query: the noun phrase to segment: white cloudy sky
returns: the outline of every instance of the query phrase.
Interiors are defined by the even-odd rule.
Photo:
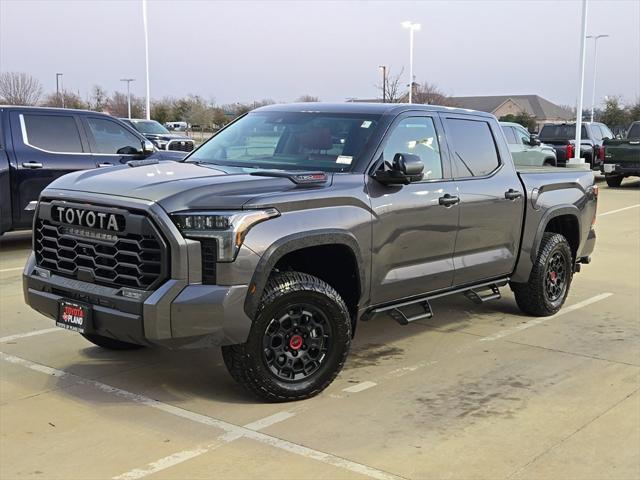
[[[538,94],[558,103],[575,105],[577,90],[581,0],[533,1],[529,0],[411,1],[203,1],[149,0],[151,97],[199,94],[222,103],[268,98],[288,102],[307,92],[329,101],[341,101],[349,97],[375,97],[380,74],[377,65],[386,64],[396,71],[408,65],[408,32],[402,29],[399,22],[409,19],[423,24],[415,39],[415,74],[418,81],[429,80],[451,95]],[[134,76],[133,93],[144,94],[144,56],[141,0],[110,0],[58,1],[0,0],[0,71],[25,71],[39,78],[49,92],[55,89],[55,72],[64,72],[64,86],[85,96],[93,84],[99,84],[109,90],[122,89],[120,78]],[[640,0],[589,0],[588,33],[612,35],[599,43],[597,98],[620,94],[627,102],[640,96]],[[593,42],[587,49],[586,105],[590,104],[593,49]]]

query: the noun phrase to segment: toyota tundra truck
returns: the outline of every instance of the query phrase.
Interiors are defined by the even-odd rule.
[[[594,224],[598,193],[591,170],[514,166],[505,137],[494,115],[446,107],[404,104],[340,104],[306,103],[260,107],[230,124],[179,163],[140,159],[107,169],[72,173],[58,179],[41,194],[33,223],[33,250],[23,272],[25,301],[34,309],[104,349],[123,350],[158,345],[174,348],[220,346],[230,375],[252,393],[268,401],[290,401],[312,397],[327,387],[341,370],[360,321],[390,318],[402,325],[432,317],[431,299],[459,293],[480,304],[500,297],[500,288],[509,285],[522,312],[545,317],[559,311],[567,297],[574,273],[589,260],[595,244]]]

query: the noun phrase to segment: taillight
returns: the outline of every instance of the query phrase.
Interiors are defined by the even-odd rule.
[[[574,156],[574,147],[572,144],[568,144],[566,148],[566,159],[567,161],[571,160]]]
[[[598,152],[598,159],[602,161],[606,160],[605,159],[605,146],[603,145],[599,147]]]

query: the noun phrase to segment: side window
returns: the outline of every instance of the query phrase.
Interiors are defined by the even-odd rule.
[[[137,154],[141,149],[141,140],[122,126],[112,120],[93,117],[88,117],[87,122],[91,133],[95,141],[95,153],[112,154]]]
[[[602,134],[599,126],[592,123],[591,130],[593,136],[593,140],[600,141],[602,140]]]
[[[79,153],[83,152],[79,131],[74,117],[69,115],[54,115],[20,114],[23,132],[23,140],[28,145],[52,152],[65,153]]]
[[[508,144],[517,144],[517,142],[513,127],[508,126],[503,126],[502,128],[505,134],[506,139]]]
[[[499,165],[499,159],[494,139],[489,125],[486,121],[447,118],[447,131],[452,145],[454,160],[460,167],[462,177],[474,177],[487,175],[496,169]]]
[[[519,143],[525,145],[529,145],[530,143],[530,134],[526,131],[523,129],[517,128],[515,129],[518,142]]]
[[[410,117],[402,120],[397,124],[389,135],[383,151],[383,158],[385,162],[391,162],[397,153],[406,153],[418,155],[424,164],[424,179],[442,179],[442,166],[440,148],[434,123],[432,118],[428,117]]]

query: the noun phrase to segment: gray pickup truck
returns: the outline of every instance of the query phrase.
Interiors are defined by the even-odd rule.
[[[542,167],[515,168],[501,127],[491,114],[434,106],[387,104],[309,104],[272,105],[253,111],[226,127],[180,163],[142,160],[106,169],[72,173],[57,180],[42,193],[35,214],[32,252],[24,271],[24,296],[31,307],[103,348],[120,350],[160,344],[171,348],[220,346],[230,374],[251,392],[268,401],[298,400],[315,395],[328,386],[342,369],[359,321],[390,317],[402,325],[433,316],[430,300],[460,292],[478,304],[500,297],[500,288],[509,285],[522,312],[539,316],[554,315],[566,300],[574,272],[589,261],[595,242],[594,223],[598,193],[591,171]]]

